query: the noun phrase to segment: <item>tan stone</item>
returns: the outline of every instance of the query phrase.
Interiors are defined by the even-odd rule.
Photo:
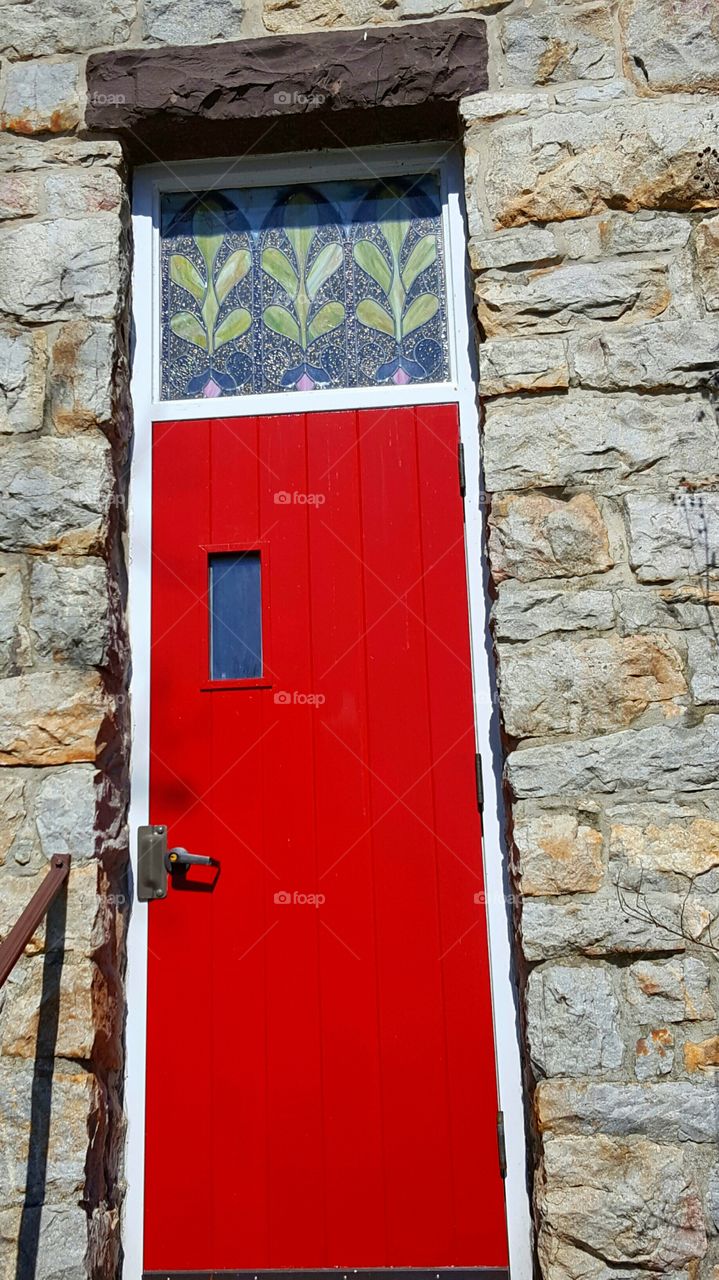
[[[665,637],[634,636],[628,637],[605,636],[579,640],[566,637],[552,641],[499,647],[503,721],[508,733],[517,738],[558,734],[586,734],[627,728],[651,706],[670,716],[678,714],[678,701],[687,691],[679,654]]]
[[[580,494],[566,502],[541,495],[508,494],[493,501],[490,517],[490,559],[492,574],[498,582],[511,576],[525,582],[541,578],[567,577],[607,571],[614,563],[609,549],[608,534],[596,502],[589,495]]]
[[[621,821],[610,827],[610,855],[619,857],[636,866],[665,873],[679,873],[690,877],[701,875],[719,866],[719,822],[696,816],[690,811],[667,811],[667,806],[654,806],[639,813],[635,822]]]
[[[694,234],[694,242],[697,264],[697,278],[707,310],[719,310],[719,215],[699,223]]]
[[[52,419],[57,432],[64,435],[86,430],[107,423],[111,417],[116,344],[115,326],[83,320],[69,321],[62,326],[51,350],[49,383],[48,388]]]
[[[653,1143],[641,1138],[616,1139],[597,1135],[590,1137],[552,1137],[544,1146],[544,1176],[536,1192],[542,1220],[539,1243],[540,1260],[546,1265],[557,1240],[576,1245],[616,1266],[631,1264],[663,1271],[701,1258],[707,1248],[701,1196],[689,1170],[682,1147]]]
[[[0,1207],[5,1208],[21,1202],[25,1194],[31,1205],[45,1199],[50,1203],[65,1199],[77,1199],[83,1192],[88,1141],[88,1122],[96,1105],[96,1085],[94,1076],[88,1072],[59,1070],[46,1080],[53,1093],[46,1161],[33,1160],[28,1170],[28,1153],[33,1095],[33,1069],[31,1063],[6,1062],[0,1065]]]
[[[684,1059],[686,1070],[691,1073],[719,1067],[719,1036],[714,1036],[701,1042],[686,1042],[684,1046]]]
[[[575,814],[566,812],[549,812],[529,816],[520,804],[515,807],[513,834],[515,845],[518,851],[522,893],[529,896],[548,896],[579,892],[593,892],[601,886],[604,874],[601,832],[580,823]]]
[[[693,956],[684,956],[665,961],[639,961],[626,969],[624,977],[627,1007],[641,1024],[658,1020],[673,1023],[711,1019],[716,1015],[710,990],[710,973],[704,962]]]
[[[645,1080],[653,1077],[666,1075],[671,1072],[674,1060],[674,1035],[668,1028],[658,1028],[650,1031],[648,1035],[637,1040],[636,1047],[635,1074],[639,1080]]]
[[[25,949],[26,956],[34,956],[45,950],[75,953],[79,956],[92,957],[109,940],[111,925],[107,907],[98,894],[98,869],[95,861],[82,865],[73,865],[68,879],[66,916],[61,929],[56,930],[50,917],[50,935],[46,937],[47,919],[39,925]],[[39,886],[46,872],[44,865],[42,871],[32,874],[5,874],[0,897],[0,941],[5,938]]]
[[[513,83],[544,84],[585,78],[600,79],[611,77],[615,72],[614,42],[611,19],[607,3],[601,2],[563,9],[555,5],[545,9],[540,4],[531,4],[512,12],[501,28],[501,46],[508,64],[510,79]]]
[[[90,959],[68,960],[56,966],[57,988],[54,979],[45,990],[45,1001],[54,1015],[57,990],[59,994],[57,1033],[54,1049],[55,1057],[85,1060],[91,1058],[95,1034],[93,1024],[93,984],[99,980],[99,971]],[[12,973],[5,990],[6,998],[0,1016],[0,1051],[6,1056],[31,1058],[35,1055],[39,1024],[43,1015],[42,999],[45,968],[43,960],[38,957],[24,959]]]
[[[553,389],[566,389],[569,385],[569,367],[565,346],[561,339],[552,338],[485,341],[480,345],[480,389],[484,396],[506,395],[521,391],[541,391]]]
[[[719,11],[714,0],[628,0],[620,0],[619,13],[625,56],[625,68],[641,92],[651,93],[681,90],[706,90],[716,92],[719,88]]]
[[[477,11],[487,8],[496,9],[498,5],[509,3],[509,0],[398,0],[389,8],[385,0],[264,0],[264,23],[269,31],[283,33],[329,29],[338,27],[392,24],[404,20],[439,17],[446,14]]]
[[[29,61],[12,64],[7,71],[2,109],[0,113],[0,127],[22,135],[43,132],[61,133],[74,128],[81,122],[77,64],[73,62],[53,63]]]
[[[41,430],[43,423],[43,410],[47,361],[47,336],[42,329],[24,329],[11,325],[0,327],[0,435]]]
[[[57,670],[20,676],[0,681],[0,764],[48,765],[96,760],[99,735],[107,710],[100,678],[94,674],[81,675],[68,671]]]
[[[0,770],[0,864],[4,863],[25,817],[24,778],[9,770]]]
[[[550,111],[537,117],[506,124],[490,130],[485,171],[485,189],[492,223],[499,228],[584,217],[618,207],[630,212],[642,209],[684,210],[714,208],[719,200],[719,107],[715,104],[636,100],[630,103],[620,101],[598,112]]]

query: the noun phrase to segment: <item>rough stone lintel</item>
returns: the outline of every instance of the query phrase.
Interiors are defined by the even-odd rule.
[[[233,43],[107,51],[90,56],[87,69],[87,124],[90,129],[117,132],[131,155],[140,161],[243,150],[260,143],[263,151],[298,145],[298,117],[302,117],[302,146],[383,141],[390,112],[394,138],[456,136],[458,100],[488,87],[487,36],[484,21],[464,15],[454,19],[397,27],[262,38]]]

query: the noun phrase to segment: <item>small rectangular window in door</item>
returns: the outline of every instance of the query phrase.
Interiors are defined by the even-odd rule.
[[[262,651],[261,564],[260,551],[217,552],[209,554],[210,676],[211,681],[232,681],[261,678],[263,672]]]

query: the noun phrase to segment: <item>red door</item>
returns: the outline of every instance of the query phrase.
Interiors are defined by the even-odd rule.
[[[496,1130],[497,1108],[477,797],[462,502],[458,482],[455,405],[154,424],[151,822],[168,824],[170,842],[221,861],[217,880],[193,869],[149,910],[145,1258],[147,1272],[340,1267],[506,1267],[507,1245]]]

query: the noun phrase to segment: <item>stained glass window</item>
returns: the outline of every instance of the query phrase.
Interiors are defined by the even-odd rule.
[[[305,186],[214,190],[209,192],[164,194],[161,209],[161,397],[166,400],[297,390],[448,381],[449,373],[445,268],[438,180],[433,174],[387,180],[334,182]]]

